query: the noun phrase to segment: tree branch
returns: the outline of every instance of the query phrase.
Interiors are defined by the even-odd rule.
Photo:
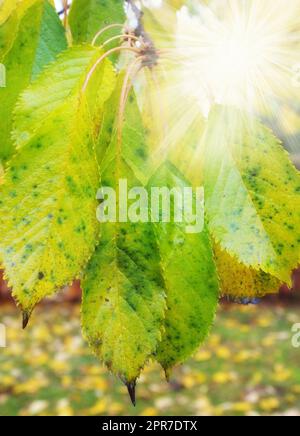
[[[58,14],[60,16],[66,13],[67,10],[71,8],[69,7],[72,5],[68,4],[65,8],[59,11]]]
[[[142,10],[137,7],[135,0],[125,0],[128,5],[132,10],[136,18],[138,24],[134,31],[135,37],[142,38],[145,46],[145,49],[141,51],[141,55],[145,56],[145,59],[142,64],[152,67],[156,65],[159,57],[154,43],[151,37],[146,31],[144,27],[143,18],[144,14]]]

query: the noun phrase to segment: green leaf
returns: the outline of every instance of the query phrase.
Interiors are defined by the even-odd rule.
[[[121,0],[74,0],[70,11],[69,20],[70,25],[73,37],[74,43],[91,42],[98,31],[111,24],[117,23],[121,24],[125,22],[124,2]],[[110,31],[105,33],[104,38],[107,39],[121,32],[117,28],[117,31]],[[112,43],[109,47],[114,47],[117,43]],[[104,42],[103,38],[99,38],[99,42]]]
[[[83,297],[82,316],[83,332],[94,351],[113,373],[119,376],[127,385],[132,397],[136,379],[146,362],[155,351],[161,336],[161,330],[165,307],[165,297],[160,269],[160,263],[153,225],[149,223],[115,222],[102,223],[100,243],[88,267],[83,284]],[[129,100],[125,116],[121,140],[120,142],[117,126],[111,143],[105,154],[101,167],[102,186],[114,188],[119,196],[118,179],[127,179],[128,189],[135,187],[143,187],[136,170],[141,158],[140,150],[145,148],[145,140],[141,132],[138,137],[132,125],[132,114],[135,113],[135,120],[139,120],[139,113],[133,95]],[[132,160],[135,154],[136,160]]]
[[[210,231],[220,247],[231,255],[237,257],[238,261],[257,270],[261,270],[289,284],[291,272],[299,264],[300,242],[300,180],[299,173],[291,163],[287,154],[270,130],[248,116],[232,109],[219,107],[211,114],[203,139],[205,160],[204,167],[206,207]]]
[[[97,141],[96,151],[98,162],[100,166],[105,156],[106,152],[108,148],[111,143],[114,130],[117,118],[119,115],[119,110],[121,94],[123,84],[124,76],[121,72],[120,77],[117,81],[117,84],[111,96],[104,106],[99,133]],[[128,114],[127,117],[128,120]]]
[[[24,1],[21,7],[22,14],[19,10],[14,11],[5,23],[0,28],[1,43],[2,49],[0,47],[0,60],[5,66],[6,70],[7,84],[6,88],[0,88],[0,159],[6,161],[11,155],[13,151],[13,146],[10,135],[12,128],[12,112],[16,103],[18,96],[37,76],[44,66],[55,59],[56,55],[67,47],[64,30],[54,8],[45,0],[37,0],[35,1]]]
[[[1,186],[0,215],[0,253],[8,280],[13,289],[13,294],[27,317],[40,300],[78,277],[94,249],[99,230],[96,215],[96,194],[99,183],[99,173],[94,150],[94,121],[93,112],[101,112],[105,99],[100,100],[97,92],[82,94],[81,90],[88,71],[102,53],[100,50],[87,47],[75,47],[60,55],[56,63],[52,64],[22,95],[17,109],[15,137],[18,141],[19,148],[6,171],[4,185]],[[115,84],[115,74],[110,62],[106,60],[97,70],[90,85],[102,83],[100,87],[105,98],[109,98]]]
[[[173,222],[156,224],[156,232],[159,244],[162,266],[167,292],[167,309],[163,336],[157,352],[157,359],[168,374],[174,365],[181,363],[193,353],[207,337],[214,319],[218,301],[218,280],[208,233],[206,226],[200,233],[188,233],[186,227],[188,222],[177,223]],[[190,185],[172,164],[163,164],[149,184],[153,187],[166,187],[170,189],[179,188],[181,192]],[[171,197],[171,210],[174,210],[174,197]]]
[[[19,13],[14,8],[11,10],[9,10],[9,13],[3,15],[3,17],[0,22],[0,57],[1,63],[5,55],[10,48],[14,40],[18,26],[19,22]]]
[[[40,128],[41,121],[45,123],[50,116],[51,119],[53,113],[60,109],[66,99],[78,97],[80,94],[87,75],[93,65],[101,56],[104,53],[98,49],[87,46],[78,46],[68,50],[61,55],[56,63],[52,64],[39,78],[39,80],[33,83],[29,89],[24,91],[19,100],[16,109],[14,130],[12,134],[16,144],[17,148],[21,148]],[[102,117],[102,110],[99,114],[99,107],[103,108],[106,102],[110,97],[115,87],[116,79],[111,63],[107,60],[105,60],[96,74],[92,76],[85,94],[87,99],[90,103],[90,114],[93,119],[95,124],[92,134],[97,138],[99,126],[99,121]]]

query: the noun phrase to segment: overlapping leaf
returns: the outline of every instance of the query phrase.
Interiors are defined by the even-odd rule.
[[[221,295],[236,298],[251,298],[262,297],[268,294],[277,293],[280,287],[280,281],[275,277],[266,273],[260,269],[253,268],[241,263],[236,256],[230,254],[226,251],[222,250],[218,244],[215,244],[214,238],[210,234],[211,243],[214,249],[214,254],[219,282]],[[188,131],[180,141],[179,146],[175,147],[171,154],[172,161],[182,172],[189,181],[193,187],[203,184],[203,163],[205,160],[205,152],[201,145],[201,138],[205,129],[205,125],[202,119],[198,117],[190,127]],[[217,205],[215,207],[215,217],[224,212],[219,211]],[[223,126],[222,135],[228,129],[229,123]],[[211,123],[208,128],[216,128]],[[219,143],[217,135],[216,136],[216,143]],[[207,200],[205,191],[205,201]]]
[[[223,250],[216,244],[214,248],[214,252],[218,274],[220,281],[220,291],[223,296],[228,296],[234,298],[260,298],[270,294],[277,294],[280,288],[280,281],[276,278],[268,274],[261,270],[257,270],[241,263],[227,252]]]
[[[107,366],[127,384],[133,400],[135,382],[148,358],[154,353],[161,337],[161,330],[165,307],[165,298],[158,251],[153,225],[148,222],[106,222],[102,227],[100,243],[88,267],[83,284],[84,295],[82,313],[84,333],[95,352]],[[121,139],[116,126],[110,145],[106,151],[101,167],[102,186],[113,188],[117,194],[117,208],[126,194],[122,194],[122,200],[118,199],[119,191],[118,184],[120,179],[127,179],[128,189],[144,186],[139,177],[141,171],[138,165],[148,158],[143,130],[138,129],[141,123],[134,96],[132,94],[127,106]],[[117,214],[117,221],[123,221]]]
[[[69,18],[70,25],[73,37],[74,43],[92,42],[94,37],[97,32],[106,26],[117,23],[121,24],[125,21],[124,2],[121,0],[73,0]],[[112,32],[104,33],[107,38],[112,36]]]
[[[27,87],[29,83],[35,79],[44,66],[55,59],[56,55],[66,48],[66,41],[63,28],[54,8],[50,4],[47,0],[25,0],[15,9],[11,8],[6,20],[0,27],[0,61],[5,65],[7,81],[5,88],[0,88],[0,159],[6,161],[11,155],[13,151],[13,145],[11,140],[12,120],[12,113],[19,94]]]
[[[115,75],[109,61],[105,61],[95,73],[90,86],[100,85],[97,92],[82,93],[83,83],[91,67],[101,55],[100,50],[87,47],[75,47],[67,51],[26,90],[19,101],[16,117],[15,137],[18,147],[18,152],[11,161],[5,175],[5,181],[1,189],[0,212],[0,226],[1,232],[0,251],[7,279],[12,287],[14,296],[24,311],[26,320],[34,307],[44,296],[49,295],[78,276],[93,251],[98,234],[98,227],[95,213],[97,204],[96,196],[99,180],[99,176],[94,147],[94,114],[99,112],[114,88]]]
[[[159,244],[163,273],[166,285],[167,299],[167,308],[164,333],[157,352],[157,360],[161,363],[167,374],[174,365],[182,362],[192,354],[207,336],[212,325],[216,310],[219,296],[217,274],[207,228],[199,228],[197,233],[187,233],[187,226],[191,224],[185,219],[181,222],[173,222],[165,223],[161,222],[156,224],[156,231]],[[151,186],[168,188],[172,192],[178,188],[182,194],[184,189],[190,186],[179,171],[171,163],[164,163],[150,182]],[[174,196],[170,195],[170,201],[172,213],[174,215]],[[193,199],[194,207],[197,199]]]
[[[245,265],[272,275],[281,281],[289,283],[292,270],[298,265],[300,249],[300,176],[280,144],[270,130],[251,118],[233,110],[220,107],[215,110],[210,117],[203,140],[205,161],[204,168],[206,207],[210,231],[223,250],[236,257]]]

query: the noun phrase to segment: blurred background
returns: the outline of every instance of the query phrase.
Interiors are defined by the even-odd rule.
[[[215,416],[230,415],[300,415],[300,348],[292,347],[292,326],[300,321],[300,273],[294,273],[294,291],[282,288],[279,297],[269,297],[257,306],[243,306],[222,301],[209,339],[193,358],[175,370],[169,384],[164,380],[164,376],[157,364],[149,363],[140,380],[137,391],[138,401],[136,409],[131,405],[126,389],[119,380],[115,379],[95,358],[81,336],[80,323],[80,290],[78,282],[55,298],[39,306],[26,331],[21,330],[21,315],[11,300],[10,295],[3,281],[0,286],[0,322],[6,326],[7,341],[6,348],[0,348],[0,416],[39,416],[55,415],[67,416],[122,415],[155,415],[211,415]]]

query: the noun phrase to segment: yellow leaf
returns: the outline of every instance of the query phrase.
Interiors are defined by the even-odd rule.
[[[225,384],[234,380],[235,378],[231,373],[223,372],[218,372],[214,374],[212,378],[213,382],[219,384]]]
[[[221,358],[222,359],[227,360],[231,357],[231,353],[229,349],[226,347],[220,347],[216,349],[216,353],[217,357]]]
[[[209,351],[201,350],[197,353],[196,358],[196,360],[202,362],[210,360],[212,356],[210,352]]]
[[[106,412],[107,412],[108,405],[105,399],[98,401],[93,407],[88,410],[89,414],[92,415],[100,415]]]
[[[274,397],[268,397],[270,398],[266,398],[260,401],[259,405],[262,410],[266,412],[270,412],[275,410],[279,408],[280,404],[278,399]]]
[[[147,407],[149,408],[145,408],[140,414],[140,416],[156,416],[158,415],[158,411],[155,408],[151,407]]]
[[[258,271],[241,263],[234,257],[225,251],[221,249],[219,245],[215,243],[215,256],[220,282],[220,288],[223,295],[225,295],[239,298],[248,297],[262,297],[268,294],[278,293],[280,286],[279,280],[260,270]]]
[[[237,402],[232,405],[232,410],[239,413],[246,413],[252,410],[252,405],[246,402]]]

